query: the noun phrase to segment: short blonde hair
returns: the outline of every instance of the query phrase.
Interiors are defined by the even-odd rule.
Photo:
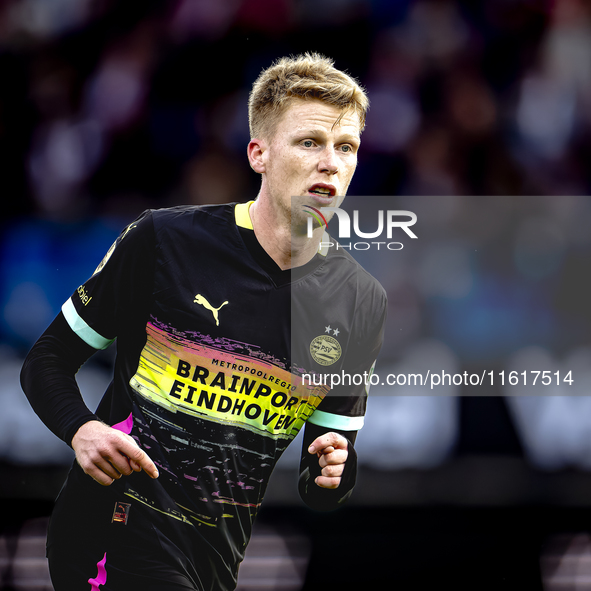
[[[307,53],[298,56],[281,58],[261,73],[255,82],[249,97],[249,122],[251,138],[271,138],[281,116],[294,98],[309,99],[319,99],[342,110],[342,114],[351,109],[358,113],[361,131],[364,127],[369,101],[364,90],[354,78],[334,67],[333,60],[316,53]]]

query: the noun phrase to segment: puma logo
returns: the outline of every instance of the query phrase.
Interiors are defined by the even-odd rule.
[[[219,326],[219,321],[218,314],[220,309],[225,305],[229,303],[228,301],[224,301],[218,308],[213,307],[207,300],[205,297],[200,294],[197,294],[194,299],[194,303],[198,303],[208,310],[212,312],[215,321],[217,326]]]

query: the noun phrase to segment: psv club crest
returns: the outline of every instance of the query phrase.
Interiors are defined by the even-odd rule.
[[[312,357],[319,365],[326,366],[332,365],[341,357],[342,351],[341,345],[335,337],[339,334],[339,330],[328,326],[325,329],[325,334],[318,336],[311,341],[310,348],[310,352]]]

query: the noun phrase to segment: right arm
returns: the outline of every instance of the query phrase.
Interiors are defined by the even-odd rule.
[[[36,413],[51,431],[73,448],[78,462],[84,471],[101,484],[108,485],[121,476],[143,469],[153,478],[157,477],[157,469],[151,460],[130,436],[117,428],[109,427],[87,408],[80,394],[75,375],[82,364],[98,349],[106,348],[118,334],[131,334],[139,318],[143,319],[146,310],[137,302],[145,301],[145,293],[151,293],[154,256],[154,233],[150,211],[145,213],[124,230],[89,280],[63,305],[62,311],[35,344],[26,358],[21,374],[22,387]]]
[[[74,435],[82,425],[89,421],[98,420],[97,416],[88,409],[82,398],[74,376],[83,364],[95,351],[71,330],[61,312],[35,344],[26,358],[21,373],[21,386],[35,412],[50,430],[70,446]]]
[[[81,396],[75,377],[79,367],[96,351],[72,331],[61,312],[32,348],[25,361],[21,373],[21,385],[33,409],[49,429],[74,449],[78,462],[84,471],[100,484],[109,485],[116,479],[143,469],[153,478],[159,476],[156,467],[147,455],[130,436],[101,422],[96,415],[88,409]]]

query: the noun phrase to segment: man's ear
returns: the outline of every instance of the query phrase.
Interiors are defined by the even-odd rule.
[[[258,173],[264,173],[265,169],[264,154],[268,148],[267,143],[263,140],[255,138],[250,140],[247,149],[247,153],[250,165],[253,170]]]

